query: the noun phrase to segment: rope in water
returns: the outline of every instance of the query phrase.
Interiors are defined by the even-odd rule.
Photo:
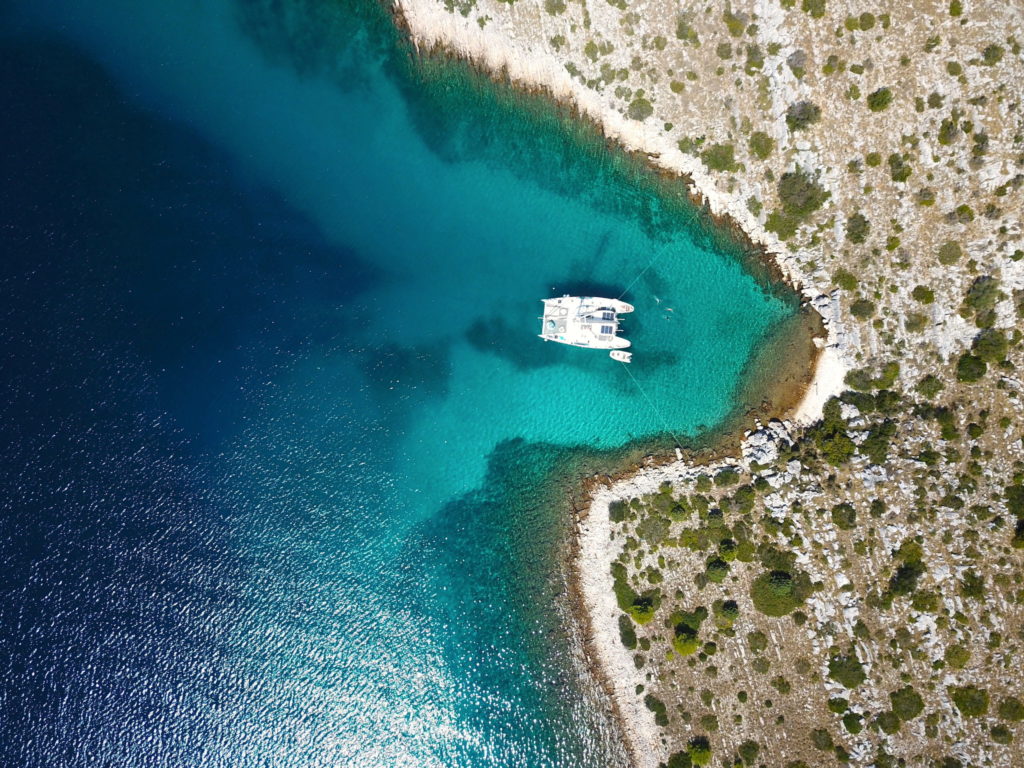
[[[659,250],[644,269],[635,277],[619,295],[618,299],[621,299],[632,287],[655,263],[666,249],[669,246],[665,245]]]
[[[631,371],[626,363],[620,363],[646,400],[657,418],[662,422],[662,426],[669,435],[671,435],[678,448],[682,448],[682,443],[672,430],[668,427],[668,423],[653,402]]]

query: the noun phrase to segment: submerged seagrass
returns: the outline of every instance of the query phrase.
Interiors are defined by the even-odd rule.
[[[757,282],[741,266],[742,247],[699,215],[684,196],[540,98],[519,95],[444,59],[412,60],[377,3],[138,3],[110,0],[88,11],[58,2],[20,3],[3,39],[5,87],[19,115],[8,142],[19,163],[4,181],[4,222],[20,239],[19,257],[2,266],[10,293],[3,353],[25,376],[6,380],[4,488],[14,522],[4,544],[18,590],[0,605],[4,649],[17,663],[4,684],[25,702],[0,735],[15,764],[37,765],[60,747],[72,750],[76,766],[107,760],[123,765],[430,765],[604,766],[618,760],[618,744],[582,687],[557,615],[560,520],[549,499],[569,479],[601,466],[590,457],[652,442],[667,429],[694,440],[735,411],[744,365],[795,316],[792,299]],[[628,293],[634,373],[658,407],[652,410],[620,365],[601,355],[541,343],[534,335],[539,298],[564,292],[618,295],[640,274]]]

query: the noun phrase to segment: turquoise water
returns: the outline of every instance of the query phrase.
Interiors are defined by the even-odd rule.
[[[81,641],[79,652],[38,659],[28,630],[11,688],[57,668],[78,683],[39,690],[6,727],[8,736],[35,728],[35,739],[7,738],[20,765],[38,765],[55,745],[68,745],[69,764],[276,766],[604,766],[622,754],[573,665],[562,625],[557,547],[564,529],[552,499],[577,465],[580,447],[612,450],[666,432],[694,439],[727,418],[750,354],[795,311],[741,268],[738,247],[642,170],[543,103],[491,85],[457,63],[414,61],[375,2],[36,2],[15,5],[3,26],[12,108],[26,126],[7,139],[24,161],[8,178],[11,229],[24,244],[4,279],[12,294],[6,357],[34,371],[20,392],[56,392],[4,413],[10,461],[30,469],[5,478],[13,507],[56,522],[37,536],[49,542],[57,601],[9,610]],[[631,371],[658,408],[652,409],[622,366],[601,354],[537,340],[540,298],[563,293],[621,294],[638,309],[622,323],[635,351]],[[95,525],[115,530],[72,554],[61,544]],[[89,584],[97,615],[81,618],[52,606],[79,602]],[[92,478],[73,502],[63,494],[64,476]]]

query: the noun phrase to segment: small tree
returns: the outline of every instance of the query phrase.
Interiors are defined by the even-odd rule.
[[[949,686],[947,690],[954,704],[964,717],[978,717],[986,714],[989,706],[989,697],[987,691],[972,685],[961,687]]]
[[[820,121],[821,113],[821,108],[809,101],[801,101],[791,104],[787,110],[786,117],[786,122],[788,127],[792,131],[804,130],[810,126]]]
[[[971,383],[979,381],[987,372],[987,364],[979,357],[965,352],[959,359],[957,365],[957,377],[960,382]]]
[[[852,651],[848,654],[836,654],[831,657],[828,664],[829,677],[849,689],[855,688],[865,681],[866,675],[862,665]]]
[[[920,715],[924,707],[924,703],[922,697],[909,685],[889,694],[893,712],[900,720],[907,721],[912,719]]]
[[[869,109],[874,112],[879,112],[884,110],[891,104],[893,97],[891,90],[887,87],[882,87],[869,94],[867,97],[866,102]]]

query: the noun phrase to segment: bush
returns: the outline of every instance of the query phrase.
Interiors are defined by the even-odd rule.
[[[1019,722],[1024,720],[1024,706],[1019,699],[1013,696],[1010,696],[1003,699],[1000,703],[998,709],[998,715],[1001,719],[1013,722]]]
[[[753,765],[757,759],[760,748],[757,742],[748,739],[739,746],[738,751],[741,759],[745,765]]]
[[[989,697],[987,691],[972,685],[961,687],[949,686],[947,690],[956,707],[964,717],[973,717],[982,716],[987,713],[989,705]]]
[[[820,208],[830,197],[830,193],[823,188],[809,173],[798,167],[795,171],[784,173],[778,184],[778,191],[783,210],[786,214],[801,220]]]
[[[758,158],[763,160],[770,156],[774,148],[774,140],[764,132],[756,131],[751,134],[749,141],[749,147],[752,154]]]
[[[893,712],[900,720],[908,721],[920,715],[924,707],[924,703],[922,697],[910,686],[906,686],[889,694]]]
[[[906,181],[912,175],[912,169],[905,161],[902,155],[894,153],[889,156],[887,161],[890,168],[890,174],[893,181],[901,183]]]
[[[850,311],[853,316],[859,319],[867,319],[873,316],[876,310],[876,305],[870,300],[862,298],[853,302],[850,307]]]
[[[868,458],[871,463],[877,465],[882,465],[886,460],[891,439],[896,433],[896,423],[888,419],[871,427],[866,438],[859,447],[859,452]]]
[[[925,397],[929,399],[933,398],[944,389],[944,385],[941,379],[932,374],[928,374],[919,381],[915,388]]]
[[[636,97],[629,105],[627,111],[627,115],[630,119],[638,121],[644,121],[653,114],[653,107],[649,100],[642,97]]]
[[[1008,351],[1008,340],[1003,332],[995,329],[983,329],[973,341],[972,348],[977,357],[986,363],[998,363],[1005,359]]]
[[[889,582],[889,593],[898,596],[906,596],[911,594],[916,588],[919,579],[926,571],[924,564],[918,560],[901,562]]]
[[[733,469],[724,469],[714,476],[714,485],[721,487],[726,487],[734,485],[738,482],[740,477],[738,472]]]
[[[859,244],[864,243],[870,231],[870,222],[865,216],[859,213],[855,213],[847,219],[846,232],[846,237],[851,243]]]
[[[667,726],[669,722],[666,707],[662,701],[652,694],[647,694],[644,699],[644,703],[646,708],[654,713],[656,724],[662,727]]]
[[[825,404],[822,421],[814,430],[814,441],[817,448],[827,462],[834,466],[840,466],[850,459],[856,450],[856,446],[846,433],[847,423],[842,419],[839,400],[831,397]]]
[[[713,144],[700,153],[701,161],[711,170],[718,171],[735,171],[738,167],[735,161],[734,152],[734,148],[732,144]]]
[[[882,87],[873,92],[868,95],[866,100],[868,108],[874,112],[879,112],[884,110],[891,104],[893,97],[891,90],[887,87]]]
[[[708,562],[706,568],[705,575],[709,582],[716,583],[721,583],[729,573],[729,566],[727,562],[721,558],[715,557]]]
[[[751,587],[751,597],[755,608],[767,616],[778,617],[787,615],[797,608],[802,601],[793,577],[789,572],[780,570],[774,570],[763,573],[754,580]]]
[[[851,650],[850,654],[838,654],[831,657],[828,664],[828,676],[848,689],[856,688],[867,678],[861,663]]]
[[[838,268],[833,276],[833,283],[846,290],[851,291],[856,290],[858,283],[857,278],[850,272],[842,268]]]
[[[964,298],[964,306],[975,313],[991,311],[1003,296],[999,288],[999,281],[991,276],[982,276],[975,279]]]
[[[946,664],[954,669],[963,669],[971,659],[971,652],[962,645],[957,644],[948,647],[944,653],[944,659]]]
[[[637,644],[637,637],[631,619],[625,614],[621,614],[618,621],[618,624],[621,642],[626,648],[631,650],[636,648]]]
[[[889,735],[892,735],[898,732],[901,726],[901,721],[892,711],[886,711],[879,714],[875,721],[881,731]]]
[[[822,18],[825,14],[825,10],[826,0],[802,0],[801,7],[803,11],[807,13],[813,18]]]
[[[827,751],[833,749],[834,743],[831,734],[825,729],[814,729],[811,734],[811,740],[813,745],[820,750]]]
[[[934,294],[933,290],[926,286],[920,285],[916,285],[911,294],[912,298],[923,304],[930,304],[934,302]]]
[[[629,506],[624,500],[617,500],[610,503],[609,508],[609,517],[611,521],[617,523],[625,521],[629,515]]]
[[[991,44],[982,51],[983,63],[988,66],[993,66],[1001,61],[1005,52],[1003,48],[997,44]]]
[[[831,517],[834,524],[839,528],[843,530],[851,530],[856,527],[856,511],[853,506],[847,503],[841,503],[834,506],[831,511]]]
[[[711,760],[712,753],[709,741],[705,736],[698,736],[690,739],[687,749],[687,753],[693,766],[707,766]]]
[[[862,722],[863,716],[857,713],[849,712],[844,715],[842,719],[844,726],[849,733],[855,735],[861,732],[863,728]]]
[[[987,371],[987,365],[981,358],[965,352],[959,359],[957,365],[957,377],[959,381],[967,383],[977,382],[984,376]]]
[[[804,130],[810,126],[820,121],[821,113],[821,109],[816,105],[808,101],[801,101],[792,104],[788,107],[786,115],[786,121],[788,128],[792,131]]]

